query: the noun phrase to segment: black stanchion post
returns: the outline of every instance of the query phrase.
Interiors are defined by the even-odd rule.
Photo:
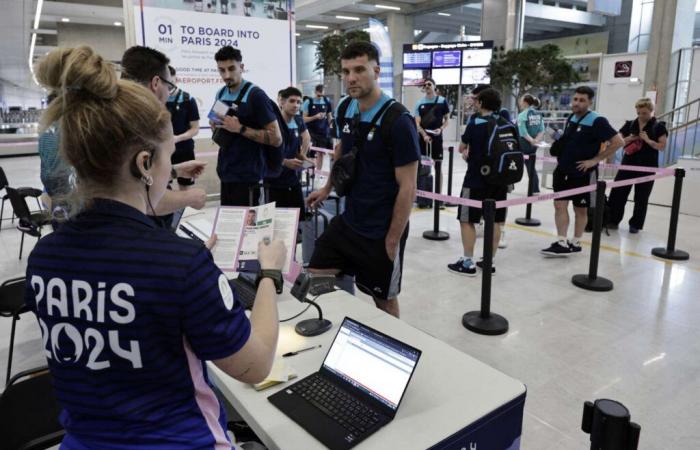
[[[454,165],[454,147],[449,145],[448,150],[449,155],[448,158],[448,174],[447,195],[452,196],[453,173]],[[452,207],[459,206],[451,203],[446,203],[445,206]]]
[[[528,203],[526,206],[526,216],[523,218],[516,218],[515,221],[517,224],[525,226],[540,226],[541,224],[540,220],[531,217],[532,213],[532,203]],[[527,196],[529,197],[533,195],[534,186],[533,185],[533,180],[530,174],[534,173],[535,169],[536,158],[536,154],[532,152],[529,156],[528,162],[530,169],[528,172],[528,183]]]
[[[583,289],[600,292],[609,291],[613,289],[613,283],[611,280],[598,276],[598,266],[600,245],[603,221],[603,211],[605,203],[605,195],[606,183],[603,181],[597,181],[596,199],[590,260],[589,265],[589,274],[578,274],[573,276],[571,281],[576,286]]]
[[[652,249],[652,255],[662,258],[672,260],[689,260],[689,253],[682,250],[676,250],[675,245],[680,209],[680,205],[683,181],[685,174],[685,169],[678,167],[675,171],[675,175],[673,196],[667,246],[666,248],[659,247]]]
[[[493,247],[495,220],[495,201],[492,199],[487,199],[482,203],[485,224],[484,229],[483,263],[482,272],[481,310],[468,312],[463,315],[462,322],[464,327],[473,332],[486,335],[499,335],[507,332],[509,325],[507,319],[490,311],[491,295],[492,268],[493,264]]]
[[[434,220],[433,229],[425,231],[423,234],[424,239],[441,241],[449,239],[449,233],[439,230],[440,225],[439,222],[439,211],[441,202],[434,200],[433,202]],[[441,160],[434,160],[435,168],[434,192],[438,194],[441,193]]]

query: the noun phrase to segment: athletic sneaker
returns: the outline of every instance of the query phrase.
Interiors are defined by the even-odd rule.
[[[582,246],[581,248],[580,241],[578,245],[573,243],[570,241],[568,241],[568,245],[571,253],[580,253],[582,250]]]
[[[545,249],[541,250],[541,253],[546,256],[553,257],[568,257],[572,253],[571,248],[567,245],[562,245],[558,240],[549,247]]]
[[[483,259],[476,262],[476,266],[480,269],[483,270]],[[495,275],[496,271],[495,265],[494,265],[492,261],[492,265],[491,269],[492,275]]]
[[[448,271],[458,274],[466,276],[472,277],[476,276],[477,269],[473,262],[471,258],[460,257],[456,263],[448,264]]]
[[[504,230],[503,232],[502,230],[498,246],[499,249],[503,249],[507,248],[508,244],[508,242],[506,238],[506,234]]]
[[[629,227],[629,231],[631,234],[635,234],[639,233],[640,229],[639,229],[635,227],[630,225]]]

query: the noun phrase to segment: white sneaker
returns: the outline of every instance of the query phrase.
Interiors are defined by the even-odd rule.
[[[476,236],[479,237],[483,237],[484,233],[484,223],[482,222],[479,223],[475,225]]]
[[[507,248],[508,244],[505,231],[502,231],[500,237],[499,244],[498,242],[498,247],[499,249],[503,249]]]

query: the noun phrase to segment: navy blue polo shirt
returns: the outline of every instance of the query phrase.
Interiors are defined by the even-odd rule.
[[[43,350],[49,365],[57,398],[63,409],[60,420],[67,432],[62,448],[143,449],[210,449],[217,445],[230,445],[225,433],[226,416],[210,385],[204,361],[224,358],[240,350],[250,337],[250,324],[226,278],[213,261],[210,253],[203,245],[156,226],[150,218],[127,204],[109,200],[96,200],[91,207],[39,241],[29,257],[27,270],[26,304],[37,316],[43,339]]]
[[[333,110],[330,100],[325,96],[321,98],[315,97],[311,99],[307,99],[302,106],[302,111],[310,117],[322,112],[325,114],[329,113]],[[330,137],[330,127],[326,116],[322,119],[315,120],[307,123],[307,126],[310,133],[326,137]]]
[[[179,135],[187,132],[190,128],[190,122],[199,122],[200,118],[196,100],[187,93],[179,89],[175,96],[169,96],[166,106],[171,115],[171,119],[174,135]],[[190,139],[176,143],[176,151],[192,151],[194,148],[194,139]]]
[[[235,133],[230,148],[219,150],[217,166],[217,173],[222,182],[231,183],[256,183],[263,177],[263,166],[262,145]],[[251,86],[242,98],[236,114],[242,125],[255,129],[264,129],[267,125],[276,120],[271,101],[264,91],[256,86]],[[232,105],[246,81],[244,80],[235,92],[231,92],[225,87],[218,97],[224,104]]]
[[[420,160],[420,152],[415,122],[409,113],[398,116],[391,129],[392,146],[390,150],[384,145],[379,127],[383,117],[379,119],[377,128],[373,134],[372,139],[367,141],[358,153],[356,163],[356,178],[346,200],[346,208],[341,217],[356,233],[371,239],[381,239],[385,238],[391,223],[394,205],[399,189],[395,176],[395,168]],[[352,128],[353,117],[359,113],[358,100],[350,99],[344,118],[339,118],[336,110],[336,126],[340,132],[343,155],[352,151]],[[361,133],[368,132],[371,122],[375,115],[387,101],[392,100],[385,93],[369,111],[360,113],[359,125]]]
[[[463,183],[463,187],[470,188],[484,188],[486,185],[484,178],[479,171],[482,164],[484,156],[487,150],[489,137],[488,130],[488,122],[485,118],[478,114],[474,114],[470,118],[466,128],[461,138],[461,142],[469,146],[469,151],[467,159],[468,167]],[[494,119],[498,116],[493,115]],[[502,117],[504,115],[498,114]]]
[[[588,176],[588,171],[584,172],[577,169],[577,164],[582,161],[591,159],[598,155],[601,149],[601,144],[611,139],[617,132],[609,123],[605,117],[598,115],[595,111],[591,111],[581,118],[575,116],[571,116],[566,127],[565,133],[570,136],[570,138],[558,159],[557,170],[565,174],[576,177],[581,177]]]
[[[287,132],[283,134],[283,143],[284,141],[283,156],[284,159],[292,159],[297,158],[301,150],[301,145],[302,141],[301,136],[307,129],[301,116],[295,116],[287,124]],[[273,187],[288,188],[300,184],[299,176],[302,170],[297,171],[290,169],[283,165],[282,170],[279,176],[274,178],[265,178],[266,183]]]
[[[414,109],[414,117],[421,117],[421,127],[426,130],[433,130],[441,127],[445,115],[449,113],[449,107],[445,98],[441,96],[437,96],[429,100],[427,97],[421,98],[417,103]]]

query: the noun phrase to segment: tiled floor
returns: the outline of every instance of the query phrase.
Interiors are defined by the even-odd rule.
[[[572,286],[571,275],[588,272],[588,245],[582,254],[567,260],[542,258],[538,252],[554,239],[552,202],[534,204],[534,216],[542,220],[542,227],[526,228],[513,224],[513,218],[524,216],[524,207],[511,208],[507,228],[509,248],[498,252],[492,310],[508,318],[511,330],[503,336],[491,337],[473,334],[461,326],[461,314],[480,307],[480,278],[463,278],[447,272],[445,265],[460,256],[459,232],[452,208],[441,212],[441,227],[452,235],[447,242],[424,241],[422,232],[432,227],[432,213],[418,210],[412,215],[401,299],[402,319],[525,383],[528,388],[522,444],[522,449],[589,449],[588,436],[580,430],[583,401],[599,398],[617,399],[630,408],[633,420],[642,426],[640,449],[700,449],[699,416],[697,406],[700,402],[700,302],[700,241],[698,237],[700,217],[681,216],[677,246],[691,253],[690,262],[672,263],[651,257],[650,249],[665,244],[670,209],[651,206],[645,231],[631,236],[624,227],[603,237],[599,274],[614,281],[616,289],[607,293],[592,293]],[[19,322],[14,372],[42,364],[39,330],[29,314]],[[5,220],[0,235],[0,280],[23,273],[26,263],[17,260],[19,233]],[[39,186],[37,157],[0,160],[12,183]],[[0,381],[3,381],[11,321],[0,319]],[[461,182],[465,164],[456,161],[455,187]],[[523,182],[513,195],[523,195]],[[25,253],[33,247],[33,239],[29,239]]]

